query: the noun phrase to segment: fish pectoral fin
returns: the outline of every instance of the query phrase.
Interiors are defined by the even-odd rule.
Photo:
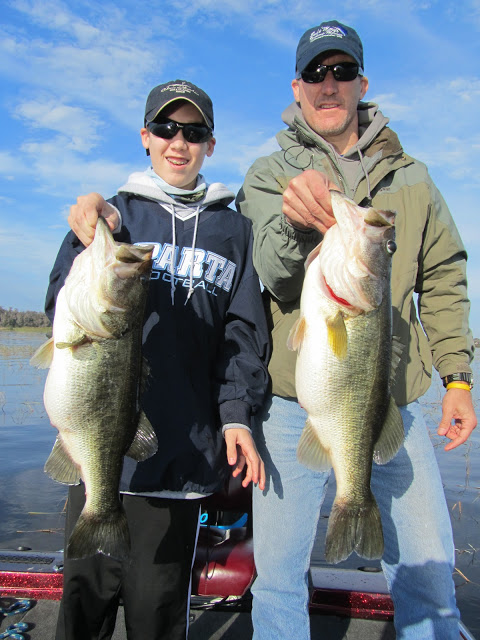
[[[297,450],[297,458],[300,463],[309,468],[318,471],[325,471],[331,469],[332,466],[329,454],[322,445],[308,417],[300,438]]]
[[[327,319],[327,325],[328,343],[334,354],[339,359],[344,359],[347,354],[347,342],[348,340],[344,317],[340,310],[334,316]]]
[[[46,369],[50,367],[52,363],[53,359],[54,347],[54,341],[53,337],[39,347],[30,360],[30,364],[40,369]]]
[[[141,410],[139,417],[137,431],[130,447],[126,454],[128,456],[137,461],[142,461],[147,459],[154,455],[158,449],[158,444],[157,437],[153,428],[145,413]]]
[[[81,479],[80,472],[78,468],[68,455],[60,438],[57,437],[50,455],[45,464],[44,469],[47,474],[54,480],[63,484],[70,485],[78,485]]]
[[[92,341],[84,334],[83,334],[69,341],[59,341],[55,343],[55,347],[59,349],[63,349],[77,347]]]
[[[296,320],[289,333],[287,342],[287,346],[290,350],[295,351],[300,349],[304,339],[307,325],[305,317],[302,316]]]
[[[374,461],[380,465],[385,464],[391,460],[396,454],[402,445],[404,440],[404,428],[402,416],[392,396],[390,396],[390,400],[386,418],[379,437],[374,447]]]

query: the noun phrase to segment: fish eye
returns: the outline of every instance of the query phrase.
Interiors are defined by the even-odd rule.
[[[396,252],[397,248],[396,242],[393,240],[388,240],[386,244],[386,248],[388,253],[391,255],[392,255]]]

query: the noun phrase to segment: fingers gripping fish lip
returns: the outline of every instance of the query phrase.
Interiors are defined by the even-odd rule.
[[[319,268],[321,276],[321,287],[326,297],[346,310],[347,315],[367,313],[379,307],[384,297],[385,274],[390,268],[392,251],[390,246],[394,236],[394,226],[395,214],[389,211],[385,212],[370,208],[363,208],[337,191],[331,191],[332,205],[337,223],[327,231],[319,247],[313,251],[307,262],[307,269],[315,257],[319,257]]]

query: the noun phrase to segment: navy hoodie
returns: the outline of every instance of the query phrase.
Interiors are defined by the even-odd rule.
[[[157,454],[139,464],[126,456],[121,484],[121,491],[140,493],[169,491],[206,494],[219,489],[229,471],[221,425],[236,423],[250,426],[250,417],[261,407],[268,384],[269,337],[258,278],[252,263],[252,234],[250,221],[227,207],[234,195],[219,183],[209,185],[205,197],[197,203],[181,204],[161,190],[147,173],[133,173],[129,180],[109,202],[119,209],[122,221],[121,229],[113,235],[118,242],[155,244],[153,267],[144,319],[143,352],[149,366],[149,378],[142,399],[142,406],[156,432],[159,444]],[[56,299],[75,257],[85,248],[71,230],[63,241],[51,274],[45,309],[52,321]],[[172,265],[175,271],[172,284]]]

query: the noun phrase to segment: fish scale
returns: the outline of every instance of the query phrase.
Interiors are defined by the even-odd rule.
[[[80,558],[100,553],[120,559],[128,558],[129,551],[129,535],[126,517],[119,495],[119,485],[124,456],[129,455],[137,460],[145,460],[157,451],[157,439],[152,427],[140,408],[142,372],[141,338],[143,315],[152,263],[152,246],[140,247],[115,242],[106,224],[99,218],[93,243],[76,258],[57,298],[52,338],[36,352],[31,361],[36,366],[50,368],[45,384],[44,403],[52,425],[58,429],[57,439],[44,470],[54,479],[65,484],[78,484],[81,478],[85,485],[86,502],[68,543],[66,553],[68,558]]]
[[[401,415],[390,395],[392,353],[390,277],[394,232],[394,214],[360,207],[338,192],[331,192],[333,209],[337,224],[327,231],[322,242],[307,259],[305,278],[302,291],[300,316],[289,335],[289,347],[298,351],[296,370],[296,387],[298,399],[308,416],[298,447],[297,455],[300,462],[315,470],[334,469],[337,489],[327,531],[325,550],[326,561],[336,563],[345,559],[354,551],[370,560],[383,555],[383,536],[379,511],[370,488],[370,481],[373,458],[384,464],[394,456],[402,444],[404,435]]]

